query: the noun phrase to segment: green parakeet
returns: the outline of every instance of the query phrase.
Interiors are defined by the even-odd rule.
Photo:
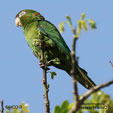
[[[57,29],[53,24],[46,20],[45,19],[41,14],[33,10],[30,10],[26,9],[28,10],[23,10],[19,12],[16,16],[15,22],[16,26],[18,26],[22,27],[24,34],[26,38],[26,40],[29,46],[32,50],[35,56],[40,60],[41,60],[41,55],[40,40],[43,40],[44,42],[43,47],[44,45],[45,50],[44,54],[45,58],[48,62],[52,62],[49,64],[57,68],[64,70],[70,75],[70,71],[72,67],[71,65],[71,61],[70,50],[66,44],[64,40],[61,35]],[[83,69],[81,67],[77,66],[78,67],[74,67],[77,69],[77,73],[76,77],[77,81],[79,81],[85,88],[89,89],[95,86],[95,83],[87,76],[87,72]]]

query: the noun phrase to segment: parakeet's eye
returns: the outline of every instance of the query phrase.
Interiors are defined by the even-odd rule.
[[[26,14],[26,12],[24,11],[19,14],[19,18],[20,18]]]

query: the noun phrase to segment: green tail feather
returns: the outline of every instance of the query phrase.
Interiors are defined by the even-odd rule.
[[[86,88],[89,89],[97,85],[87,76],[87,72],[83,69],[79,67],[77,67],[77,73],[76,78],[78,82]],[[68,73],[69,73],[69,72],[68,71]]]
[[[85,88],[89,89],[97,85],[87,76],[87,72],[83,69],[79,67],[77,69],[78,71],[78,76],[79,74],[78,79],[78,80]]]

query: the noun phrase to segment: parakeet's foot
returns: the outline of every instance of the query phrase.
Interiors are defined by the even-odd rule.
[[[39,62],[40,68],[45,69],[45,64],[40,62],[40,64]],[[50,70],[51,69],[47,67],[46,70]]]
[[[39,63],[41,69],[42,67],[44,70],[44,66],[45,67],[43,63]]]

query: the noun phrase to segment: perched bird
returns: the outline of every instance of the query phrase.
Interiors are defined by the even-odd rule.
[[[60,69],[65,70],[70,76],[70,71],[72,67],[71,65],[71,61],[70,50],[66,44],[64,40],[61,35],[57,29],[53,24],[46,20],[45,19],[41,14],[33,10],[26,9],[19,12],[16,16],[15,22],[16,26],[18,26],[22,27],[24,34],[26,38],[26,40],[29,46],[32,50],[35,56],[41,61],[41,49],[40,44],[42,39],[44,42],[44,44],[43,44],[45,52],[44,53],[45,58],[49,63],[50,61],[50,65]],[[77,65],[77,67],[74,67],[77,69],[77,73],[76,77],[77,81],[79,81],[85,88],[89,89],[95,86],[95,83],[87,76],[87,72],[83,69]]]

